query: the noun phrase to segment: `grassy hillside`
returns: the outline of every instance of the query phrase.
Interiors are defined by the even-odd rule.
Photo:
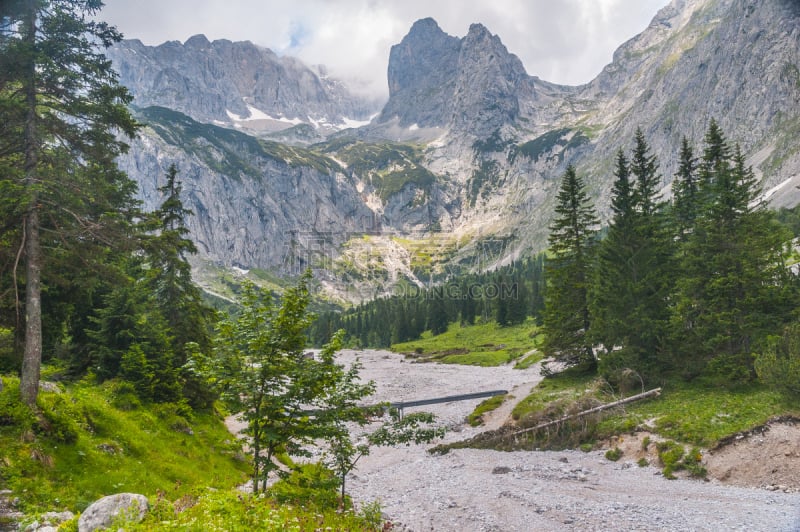
[[[662,383],[662,394],[658,397],[629,404],[597,419],[581,429],[589,429],[579,437],[582,443],[591,443],[610,436],[640,430],[646,430],[683,443],[710,448],[726,437],[765,424],[770,418],[786,415],[800,416],[800,409],[777,390],[761,384],[733,387],[712,386],[700,381],[686,382],[678,380],[670,380]],[[550,417],[556,417],[602,403],[606,403],[621,398],[623,394],[612,394],[610,386],[597,376],[583,374],[576,368],[543,380],[532,393],[515,407],[512,416],[522,426],[531,426]],[[625,396],[640,392],[639,388],[632,383]]]
[[[19,383],[17,377],[3,376],[0,394],[0,487],[12,491],[8,499],[20,499],[16,509],[27,515],[22,524],[28,524],[44,512],[69,510],[77,514],[102,496],[123,492],[143,493],[150,499],[151,509],[141,524],[118,522],[127,530],[310,530],[381,530],[384,524],[377,503],[358,511],[338,511],[338,483],[330,471],[310,465],[274,486],[268,496],[248,495],[237,488],[247,480],[252,467],[235,439],[227,430],[219,412],[198,413],[178,404],[142,405],[127,384],[109,381],[98,387],[87,381],[66,385],[48,383],[39,395],[38,414],[18,403]],[[63,530],[77,530],[77,518],[60,526]]]
[[[525,323],[516,326],[500,327],[494,321],[470,326],[463,326],[457,323],[452,323],[446,332],[436,336],[431,335],[430,331],[423,333],[420,340],[392,345],[392,350],[405,353],[421,361],[426,361],[483,366],[495,366],[517,361],[517,365],[526,367],[542,358],[538,352],[524,356],[539,345],[542,338],[536,325],[530,319]]]
[[[59,509],[81,511],[99,497],[120,492],[135,492],[150,496],[159,493],[169,499],[177,499],[199,486],[227,488],[243,483],[250,468],[235,439],[226,429],[219,413],[196,413],[185,407],[173,404],[142,406],[128,385],[111,382],[98,386],[83,382],[57,387],[60,391],[42,391],[39,400],[40,413],[36,414],[17,402],[19,381],[5,375],[0,398],[0,483],[20,498],[21,510],[27,514]]]

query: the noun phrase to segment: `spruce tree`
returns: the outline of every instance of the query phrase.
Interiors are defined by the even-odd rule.
[[[0,107],[5,111],[2,144],[6,150],[0,157],[20,163],[22,189],[14,191],[21,206],[17,247],[23,250],[25,290],[25,332],[20,391],[24,403],[35,405],[42,357],[42,303],[43,283],[52,265],[53,250],[63,250],[79,243],[82,254],[87,260],[93,256],[87,248],[98,240],[107,245],[113,240],[103,236],[103,229],[126,218],[118,214],[131,205],[134,185],[116,166],[115,159],[127,147],[120,139],[120,134],[132,136],[137,126],[126,108],[131,99],[125,88],[119,85],[110,63],[99,50],[122,38],[115,29],[94,18],[102,6],[101,1],[59,0],[23,0],[4,4],[2,31],[0,35],[0,63],[3,67],[0,84]]]
[[[700,194],[697,170],[697,160],[694,155],[693,149],[687,138],[683,136],[679,156],[679,166],[672,185],[673,196],[672,215],[675,233],[679,241],[685,242],[692,231],[698,214]]]
[[[196,247],[189,237],[185,219],[194,213],[184,207],[180,196],[182,187],[177,178],[177,168],[171,164],[166,175],[166,183],[158,190],[165,196],[162,204],[149,218],[145,227],[153,233],[145,239],[145,250],[147,254],[148,267],[145,273],[147,285],[167,323],[175,357],[173,364],[175,369],[181,372],[184,385],[184,395],[195,407],[209,406],[213,398],[209,391],[203,388],[201,380],[186,367],[189,349],[199,349],[207,353],[211,346],[211,329],[214,318],[214,311],[204,303],[200,289],[193,283],[188,255],[197,253]]]
[[[440,287],[435,287],[428,292],[429,301],[428,302],[428,328],[434,335],[438,335],[447,331],[449,323],[449,319],[446,308],[445,295],[444,290]]]
[[[591,296],[591,307],[593,318],[591,336],[594,341],[604,346],[610,357],[611,351],[628,343],[628,318],[635,310],[636,305],[633,287],[638,271],[631,269],[638,245],[636,235],[637,216],[634,184],[631,180],[629,163],[622,149],[617,152],[611,203],[612,217],[607,235],[599,245],[596,270],[594,274]]]
[[[562,179],[555,209],[555,217],[550,227],[549,244],[552,256],[546,263],[547,281],[544,318],[546,337],[544,347],[545,353],[569,364],[586,363],[590,365],[596,364],[592,343],[586,335],[592,322],[588,304],[588,292],[591,276],[596,234],[597,217],[593,206],[586,192],[583,180],[577,176],[574,166],[569,165]]]
[[[694,230],[687,240],[682,257],[682,272],[672,318],[678,354],[689,376],[705,373],[729,382],[745,380],[754,376],[751,353],[754,345],[767,335],[778,332],[790,313],[792,296],[783,288],[791,285],[785,264],[786,244],[790,237],[772,222],[772,217],[758,201],[759,192],[752,170],[745,165],[743,156],[737,146],[733,153],[717,124],[712,121],[705,137],[705,146],[699,172],[701,178],[699,190],[702,200]]]
[[[635,274],[634,289],[636,305],[630,326],[629,345],[639,358],[640,371],[652,375],[659,370],[657,365],[666,348],[669,329],[669,303],[674,284],[674,273],[672,258],[674,252],[672,234],[665,203],[659,194],[660,177],[657,161],[641,130],[637,128],[631,159],[630,170],[636,181],[636,211],[637,217],[634,228],[637,240],[636,254],[633,258]]]
[[[507,307],[507,323],[510,325],[516,325],[524,322],[528,314],[529,302],[528,291],[525,284],[521,278],[511,277],[505,281],[509,288]]]
[[[641,375],[655,374],[656,360],[664,351],[669,323],[668,299],[671,287],[670,276],[670,237],[663,203],[658,196],[659,173],[656,157],[652,153],[641,130],[637,130],[630,162],[626,159],[623,150],[618,151],[612,202],[613,215],[607,236],[600,246],[592,298],[592,309],[595,319],[591,334],[592,338],[606,347],[606,352],[601,358],[602,371],[610,376],[624,369],[633,369]]]

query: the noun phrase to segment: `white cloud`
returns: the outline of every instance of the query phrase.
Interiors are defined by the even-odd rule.
[[[435,0],[228,0],[107,0],[101,17],[119,28],[127,38],[138,38],[151,45],[170,40],[184,41],[191,35],[203,33],[210,39],[249,40],[280,53],[297,56],[308,64],[325,64],[333,75],[358,83],[364,90],[374,94],[386,94],[386,69],[390,47],[401,40],[415,20],[430,16],[449,34],[460,37],[465,35],[471,22],[479,22],[498,35],[509,50],[519,56],[529,73],[554,82],[573,85],[588,82],[610,61],[614,50],[626,40],[643,30],[655,14],[669,0]]]

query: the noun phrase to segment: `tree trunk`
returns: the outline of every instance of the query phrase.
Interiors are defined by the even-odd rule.
[[[42,254],[39,237],[39,224],[38,199],[36,191],[39,142],[37,128],[36,62],[35,57],[36,33],[36,2],[31,0],[26,4],[25,40],[31,56],[27,65],[28,71],[24,87],[26,98],[27,114],[25,128],[25,185],[29,198],[29,206],[24,220],[26,276],[26,305],[25,344],[20,383],[20,393],[22,401],[31,407],[35,406],[38,393],[42,352],[41,287]]]
[[[23,402],[29,406],[35,406],[38,393],[42,350],[41,290],[40,279],[42,258],[39,237],[39,219],[35,204],[30,210],[26,218],[26,296],[25,345],[20,384],[20,392]]]
[[[564,416],[556,420],[551,421],[539,424],[535,426],[513,432],[510,436],[515,436],[549,427],[573,419],[619,406],[647,398],[652,397],[658,397],[663,389],[660,387],[619,400],[601,405],[575,414]]]
[[[258,493],[259,480],[261,471],[260,453],[261,453],[260,443],[261,439],[260,435],[260,431],[254,429],[252,439],[253,437],[253,461],[254,465],[253,478],[252,482],[253,486],[252,493]]]

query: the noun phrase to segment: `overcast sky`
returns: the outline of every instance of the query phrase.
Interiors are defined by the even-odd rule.
[[[646,28],[652,18],[668,0],[136,0],[105,0],[106,5],[100,18],[117,26],[126,38],[137,38],[151,46],[170,40],[184,41],[194,34],[203,33],[210,39],[248,40],[282,54],[298,57],[308,64],[325,64],[334,75],[352,82],[358,81],[363,89],[380,96],[387,95],[386,71],[390,47],[401,40],[415,20],[432,16],[448,34],[463,38],[472,22],[480,22],[500,38],[510,51],[520,57],[528,73],[552,82],[575,85],[591,81],[611,59],[613,52],[619,45]]]

